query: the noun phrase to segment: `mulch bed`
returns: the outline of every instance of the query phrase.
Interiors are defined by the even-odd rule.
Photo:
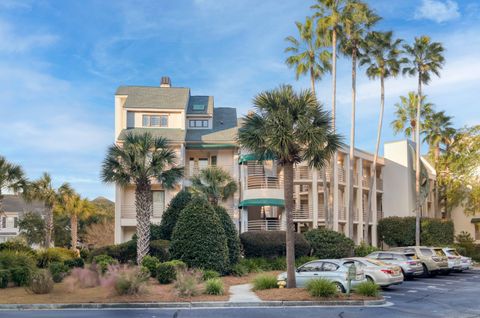
[[[255,291],[258,297],[263,300],[276,301],[319,301],[342,300],[373,300],[382,299],[379,297],[367,297],[359,295],[352,294],[348,297],[344,294],[331,298],[313,297],[303,288],[277,288],[275,289],[271,289]]]

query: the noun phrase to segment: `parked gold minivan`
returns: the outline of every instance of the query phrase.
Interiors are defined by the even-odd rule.
[[[426,277],[432,277],[438,274],[449,274],[450,270],[448,264],[448,259],[442,248],[421,246],[411,246],[407,247],[401,247],[391,248],[392,251],[399,251],[405,253],[414,253],[418,259],[422,264],[424,272],[423,275]]]

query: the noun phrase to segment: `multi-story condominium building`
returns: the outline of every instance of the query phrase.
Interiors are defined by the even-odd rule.
[[[27,212],[39,213],[44,216],[44,206],[41,202],[35,201],[28,204],[21,196],[15,195],[3,195],[3,199],[2,203],[3,213],[0,214],[0,243],[4,242],[13,238],[19,235],[19,221]]]
[[[153,135],[166,137],[176,151],[180,165],[185,167],[185,178],[177,188],[168,191],[157,184],[152,185],[154,202],[152,222],[160,222],[165,206],[180,189],[189,185],[189,178],[210,165],[216,165],[229,172],[240,186],[234,197],[222,203],[230,213],[240,232],[260,230],[281,230],[285,228],[283,179],[282,169],[272,160],[259,161],[247,151],[239,148],[235,142],[238,126],[236,108],[214,107],[213,96],[192,96],[189,88],[172,87],[169,78],[163,77],[159,87],[120,86],[115,95],[115,140],[120,146],[127,133],[140,133],[148,131]],[[328,201],[331,218],[331,226],[334,230],[348,234],[348,221],[349,184],[353,182],[353,239],[358,243],[364,240],[363,233],[366,217],[370,177],[373,160],[372,154],[356,149],[353,158],[349,158],[347,148],[338,151],[336,162],[329,167],[326,172],[329,198],[324,198],[322,172],[302,163],[294,168],[294,220],[297,232],[325,226],[325,216],[324,201]],[[405,183],[385,182],[389,164],[402,167],[394,173],[412,175],[412,165],[401,165],[395,156],[392,160],[379,158],[373,187],[372,208],[374,212],[369,221],[372,244],[376,244],[376,229],[378,220],[389,213],[385,208],[385,197],[394,197],[398,194],[405,195],[406,190],[399,191],[398,187],[411,187],[407,183],[413,180],[407,179]],[[115,243],[127,241],[135,232],[136,225],[134,199],[134,185],[124,188],[116,186],[115,220]],[[348,179],[349,161],[353,161],[354,173],[353,181]],[[405,206],[390,211],[408,211],[412,206]],[[404,151],[399,157],[412,155]],[[336,179],[331,180],[332,170]],[[397,202],[403,200],[399,196]]]

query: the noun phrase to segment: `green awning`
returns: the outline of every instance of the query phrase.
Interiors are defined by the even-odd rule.
[[[471,223],[480,223],[480,218],[472,218],[471,221]]]
[[[212,144],[201,143],[197,144],[187,144],[186,147],[188,149],[210,149],[229,148],[234,148],[237,146],[234,144]]]
[[[266,198],[262,198],[260,199],[249,199],[241,201],[239,205],[240,208],[246,206],[279,206],[283,207],[285,204],[283,199]]]
[[[255,154],[251,153],[249,154],[241,155],[239,159],[239,164],[246,163],[244,162],[251,161],[260,161],[261,159],[260,157]],[[265,158],[262,159],[264,160],[274,160],[276,159],[272,156],[268,156]]]

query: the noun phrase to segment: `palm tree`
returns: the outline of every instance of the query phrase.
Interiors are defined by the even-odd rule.
[[[66,215],[70,217],[71,237],[71,249],[78,254],[77,244],[78,238],[78,223],[79,219],[84,219],[89,216],[93,213],[94,209],[93,205],[86,199],[81,198],[81,196],[74,191],[69,184],[63,184],[58,190],[58,200],[56,206],[55,204],[54,212],[60,214]]]
[[[190,190],[194,193],[205,196],[212,205],[218,205],[220,200],[226,200],[232,196],[237,190],[237,184],[230,175],[230,174],[219,167],[211,166],[200,171],[199,174],[191,178],[191,182],[192,182]]]
[[[0,156],[0,214],[4,213],[2,205],[3,198],[2,191],[12,191],[16,192],[24,187],[26,181],[23,170],[20,166],[14,164],[7,161],[5,157]]]
[[[135,185],[135,198],[137,229],[137,262],[139,265],[149,250],[150,228],[150,218],[153,212],[153,197],[151,187],[152,180],[156,181],[162,186],[167,189],[172,188],[183,175],[183,168],[177,167],[175,151],[168,144],[168,140],[162,137],[155,138],[149,132],[141,134],[135,134],[131,133],[126,136],[122,146],[115,144],[108,148],[107,155],[103,163],[101,177],[104,182],[110,183],[114,182],[123,187],[130,185]]]
[[[287,287],[292,288],[296,286],[295,277],[295,266],[293,208],[293,165],[305,161],[309,163],[310,167],[322,168],[341,145],[341,137],[333,132],[331,125],[331,118],[319,103],[313,93],[308,89],[297,94],[290,85],[283,85],[276,89],[258,94],[254,99],[255,112],[250,113],[243,118],[244,122],[239,129],[238,141],[241,146],[253,152],[261,160],[265,158],[276,158],[279,165],[283,166],[286,226]]]
[[[416,121],[418,124],[416,127],[416,185],[416,243],[417,247],[420,243],[420,215],[421,211],[420,192],[420,138],[421,124],[420,120],[421,114],[422,90],[422,84],[428,85],[431,79],[431,74],[438,76],[440,76],[440,70],[443,66],[444,62],[444,57],[443,55],[444,49],[441,43],[437,42],[432,42],[428,36],[422,36],[415,39],[414,45],[404,45],[404,48],[408,57],[409,57],[408,66],[403,70],[405,74],[412,76],[418,75],[418,84]]]
[[[401,51],[400,47],[402,40],[393,38],[393,32],[370,32],[366,37],[364,44],[364,55],[361,57],[360,64],[367,66],[366,74],[371,79],[380,79],[380,108],[377,132],[376,144],[373,163],[371,168],[369,188],[367,203],[367,210],[364,228],[364,240],[369,244],[369,229],[370,215],[373,213],[372,208],[372,198],[375,193],[373,187],[376,176],[376,171],[383,121],[385,94],[385,89],[384,85],[385,79],[398,76],[401,66],[406,61],[400,57]]]
[[[47,248],[51,246],[53,234],[54,227],[53,216],[53,211],[55,207],[58,202],[58,191],[53,187],[52,180],[50,174],[45,172],[40,178],[36,180],[29,184],[25,192],[24,196],[27,201],[38,200],[44,203],[46,218],[46,228],[45,247]],[[65,182],[60,188],[68,186]]]
[[[452,126],[452,117],[445,115],[444,110],[439,112],[432,112],[427,115],[424,126],[424,133],[425,135],[423,141],[429,145],[431,155],[433,152],[433,160],[435,169],[439,172],[439,159],[442,144],[448,146],[451,142],[456,131]],[[438,182],[435,182],[435,194],[434,205],[435,213],[439,213],[439,195]]]
[[[390,123],[394,131],[394,134],[402,133],[408,138],[413,138],[414,143],[416,139],[415,133],[417,125],[417,116],[416,114],[417,110],[418,100],[417,96],[415,92],[409,92],[408,97],[404,96],[400,96],[400,103],[395,104],[396,109],[395,114],[395,119]],[[433,112],[433,104],[425,101],[427,96],[423,95],[422,100],[420,114],[420,123],[424,123],[425,119]]]
[[[349,177],[348,229],[348,236],[353,239],[353,221],[354,217],[353,198],[354,187],[353,185],[354,163],[355,128],[356,96],[356,83],[357,61],[358,57],[361,56],[361,51],[367,32],[374,24],[380,20],[380,17],[376,15],[373,11],[369,9],[368,5],[360,1],[350,3],[346,8],[346,17],[343,34],[341,38],[340,47],[343,54],[351,58],[352,64],[352,97],[351,120],[350,142],[349,153]]]
[[[315,82],[321,79],[326,72],[331,72],[331,54],[328,50],[324,49],[329,43],[328,36],[328,32],[324,32],[315,27],[313,18],[307,17],[304,25],[297,21],[296,24],[299,34],[299,40],[292,36],[287,37],[286,41],[292,45],[284,50],[287,53],[294,53],[286,59],[286,64],[290,67],[295,68],[296,77],[297,81],[301,75],[310,74],[311,91],[316,96]],[[325,223],[329,225],[329,221],[328,190],[325,166],[322,170],[322,179],[324,195],[323,206],[324,204]]]

